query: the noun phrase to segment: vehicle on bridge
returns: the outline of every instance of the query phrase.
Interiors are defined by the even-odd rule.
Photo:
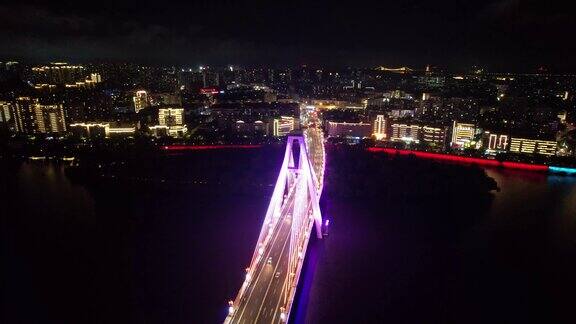
[[[309,240],[313,232],[321,240],[323,225],[319,202],[324,171],[324,155],[323,142],[317,138],[311,141],[313,145],[321,145],[310,154],[308,144],[308,138],[301,136],[288,136],[284,159],[260,233],[250,266],[246,270],[246,277],[235,300],[229,302],[228,315],[223,323],[284,323],[289,319]]]

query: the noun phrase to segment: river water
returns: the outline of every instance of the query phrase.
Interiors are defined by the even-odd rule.
[[[0,235],[2,263],[0,323],[218,323],[225,317],[227,300],[233,297],[243,279],[243,270],[250,258],[282,156],[282,147],[251,151],[190,153],[154,159],[147,167],[121,170],[120,176],[107,174],[98,181],[71,178],[65,166],[51,163],[3,162],[0,201],[2,208]],[[576,278],[576,178],[491,169],[485,172],[498,183],[501,191],[481,197],[473,193],[466,199],[446,197],[442,199],[392,195],[377,199],[345,198],[326,193],[322,202],[323,212],[332,222],[329,235],[323,240],[312,241],[293,320],[299,323],[518,323],[523,322],[574,323],[576,319],[572,309]],[[389,184],[390,190],[403,191],[404,181]],[[339,172],[338,161],[328,161],[335,167],[327,172]]]

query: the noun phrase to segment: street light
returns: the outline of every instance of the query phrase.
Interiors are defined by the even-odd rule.
[[[228,310],[229,316],[233,315],[235,310],[233,305],[233,301],[231,300],[228,302],[229,306]]]

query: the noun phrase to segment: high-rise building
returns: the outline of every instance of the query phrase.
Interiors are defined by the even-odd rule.
[[[162,108],[158,110],[158,125],[153,126],[149,127],[150,132],[156,137],[160,137],[169,136],[177,138],[182,137],[187,133],[187,128],[184,122],[184,108]]]
[[[98,73],[92,73],[90,74],[90,78],[89,80],[93,83],[98,83],[102,82],[101,75]]]
[[[4,101],[0,101],[0,130],[1,130],[5,132],[14,131],[12,112],[14,110],[14,106],[12,102]]]
[[[535,139],[520,138],[516,137],[511,137],[510,146],[510,152],[518,153],[533,154],[537,154],[551,156],[556,154],[557,146],[557,141],[551,141]]]
[[[440,150],[444,150],[446,139],[446,131],[447,127],[443,127],[431,126],[426,125],[422,127],[422,142],[426,143],[432,148]]]
[[[38,132],[37,123],[35,117],[35,108],[38,103],[38,99],[34,98],[26,97],[17,97],[16,102],[15,109],[13,109],[12,120],[13,118],[13,131],[20,133],[25,133],[30,134]]]
[[[384,115],[377,115],[375,120],[374,123],[373,135],[376,139],[377,140],[381,140],[386,139],[386,120]]]
[[[447,129],[447,127],[415,124],[393,123],[389,127],[388,139],[394,142],[417,143],[424,143],[428,145],[430,149],[437,150],[443,150],[445,145]]]
[[[172,127],[173,126],[180,126],[184,124],[184,109],[180,108],[160,108],[158,115],[159,125],[164,126]]]
[[[66,130],[65,116],[62,104],[46,105],[40,104],[36,104],[34,108],[35,114],[35,119],[37,127],[38,132],[43,133],[56,133],[65,132]]]
[[[32,71],[34,75],[36,83],[43,84],[41,83],[52,84],[73,84],[84,79],[84,67],[79,65],[70,65],[67,63],[56,62],[49,65],[37,67],[33,67]]]
[[[453,121],[452,134],[451,146],[457,148],[462,148],[468,143],[474,140],[476,130],[476,126],[474,124],[464,123],[456,122],[458,121]]]
[[[421,131],[422,127],[418,125],[413,124],[411,125],[399,123],[393,123],[391,126],[392,131],[391,132],[390,140],[392,141],[415,142],[419,142],[421,135]]]
[[[137,113],[141,110],[145,108],[149,107],[148,95],[146,91],[142,90],[136,92],[134,97],[133,98],[135,112]]]
[[[0,101],[0,123],[4,124],[4,126],[9,127],[9,125],[12,121],[12,116],[11,112],[13,109],[13,105],[11,102],[5,101]]]

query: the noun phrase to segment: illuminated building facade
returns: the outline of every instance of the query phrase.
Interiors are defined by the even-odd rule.
[[[169,126],[167,127],[175,126],[184,125],[184,108],[161,108],[158,113],[158,117],[159,125],[164,126]]]
[[[282,116],[279,118],[275,118],[273,121],[272,127],[273,127],[272,135],[276,137],[286,136],[290,133],[295,130],[296,126],[295,118],[293,117],[286,116]]]
[[[148,107],[149,106],[148,95],[146,91],[142,90],[136,92],[134,97],[133,98],[134,108],[136,113],[137,113],[141,110]]]
[[[421,136],[422,142],[427,143],[431,147],[439,150],[443,150],[446,142],[446,127],[442,127],[430,126],[424,125],[426,126],[422,126],[421,132]]]
[[[15,108],[11,117],[13,120],[13,129],[15,132],[31,134],[38,131],[37,127],[37,123],[35,117],[35,108],[38,103],[38,99],[34,98],[26,97],[18,97],[16,100],[16,104]]]
[[[98,73],[91,73],[90,76],[89,80],[93,83],[98,83],[102,82],[101,75]]]
[[[488,132],[490,131],[485,131],[483,135],[483,145],[485,148],[487,153],[494,153],[507,151],[510,143],[510,139],[508,135],[494,133]]]
[[[465,123],[461,123],[454,121],[452,129],[452,134],[451,147],[462,148],[472,141],[473,141],[475,136],[476,128],[474,124]]]
[[[184,124],[184,108],[162,108],[158,110],[158,125],[148,127],[152,135],[158,137],[163,137],[168,136],[172,137],[177,138],[183,137],[187,132],[187,128]]]
[[[392,123],[391,126],[391,133],[390,140],[400,142],[398,141],[407,142],[419,142],[421,134],[421,126],[417,125],[411,125],[399,123]]]
[[[390,128],[388,136],[389,140],[394,142],[417,143],[424,143],[428,145],[430,149],[439,150],[444,149],[447,131],[446,127],[427,125],[412,124],[396,123],[392,123],[389,128]]]
[[[70,130],[75,137],[82,138],[103,138],[108,137],[110,126],[108,123],[76,123],[68,125]]]
[[[167,136],[175,138],[180,138],[184,136],[187,132],[187,128],[185,125],[175,126],[155,125],[157,126],[153,126],[149,127],[149,129],[152,135],[156,137],[167,137]]]
[[[382,140],[386,139],[386,120],[384,115],[377,115],[375,120],[374,123],[373,135],[376,139],[377,140]]]
[[[58,63],[51,63],[50,65],[37,67],[33,67],[32,70],[36,83],[55,84],[74,84],[80,80],[84,79],[84,75],[85,71],[84,67],[80,65],[71,65],[64,63],[56,62]]]
[[[149,127],[150,132],[153,136],[158,137],[168,137],[169,135],[169,127],[165,126],[155,125],[157,126],[153,126]]]
[[[12,113],[11,113],[14,109],[13,103],[4,101],[0,101],[0,123],[2,123],[3,127],[7,128],[11,128],[12,120]]]
[[[327,126],[328,137],[361,138],[371,137],[372,132],[373,128],[371,124],[367,123],[357,123],[335,122],[328,122]]]
[[[131,136],[135,134],[136,128],[132,126],[128,126],[126,127],[112,127],[108,128],[108,137],[113,137]]]
[[[531,154],[538,154],[542,155],[551,156],[556,154],[557,146],[557,141],[550,141],[534,139],[528,139],[524,138],[512,137],[510,141],[510,152],[518,153]]]
[[[65,116],[62,104],[48,105],[36,104],[34,108],[35,114],[35,120],[37,127],[38,132],[43,133],[58,133],[65,132],[66,130]]]

